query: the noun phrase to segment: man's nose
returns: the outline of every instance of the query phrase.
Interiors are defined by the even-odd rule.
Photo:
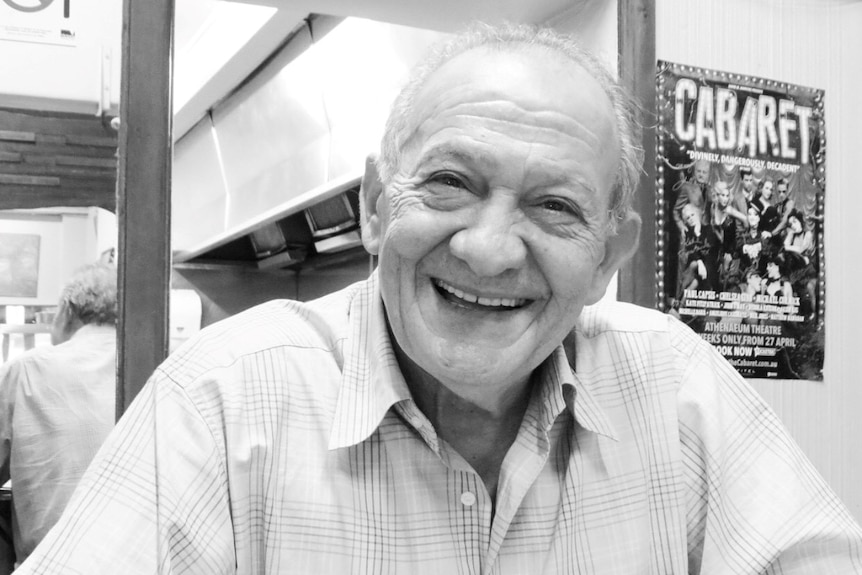
[[[505,203],[486,200],[487,204],[482,207],[468,225],[454,234],[450,241],[451,253],[463,261],[479,276],[492,277],[511,269],[517,269],[523,265],[527,256],[527,248],[518,230],[518,216],[516,211]]]

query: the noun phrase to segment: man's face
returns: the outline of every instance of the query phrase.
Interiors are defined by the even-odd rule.
[[[762,280],[761,276],[758,274],[752,274],[749,278],[748,284],[751,291],[755,292],[759,291],[761,286]]]
[[[787,196],[788,187],[786,183],[782,182],[777,184],[776,189],[778,196],[779,201],[784,201]]]
[[[458,56],[436,71],[419,93],[411,118],[412,134],[402,150],[399,170],[375,201],[366,199],[366,210],[375,212],[365,246],[379,254],[380,284],[391,330],[398,346],[418,366],[461,396],[486,393],[526,379],[572,328],[584,305],[598,301],[612,275],[636,243],[637,221],[625,220],[624,228],[635,233],[620,233],[606,243],[611,191],[619,156],[612,106],[600,87],[583,69],[541,52],[503,53],[479,48]]]
[[[708,182],[709,174],[709,163],[704,161],[699,161],[695,164],[694,173],[694,177],[695,181],[699,184],[704,184]]]
[[[754,182],[752,174],[744,174],[743,176],[742,183],[743,187],[746,192],[752,192],[754,189]]]

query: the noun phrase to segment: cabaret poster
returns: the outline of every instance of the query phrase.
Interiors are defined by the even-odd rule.
[[[679,318],[717,348],[745,378],[822,380],[824,353],[825,284],[823,237],[824,232],[825,154],[824,91],[783,82],[659,61],[657,71],[657,279],[657,299],[660,309]]]

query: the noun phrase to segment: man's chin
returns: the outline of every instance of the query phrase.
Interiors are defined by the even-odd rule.
[[[497,387],[513,384],[529,376],[535,366],[530,367],[534,360],[516,349],[474,345],[455,345],[445,345],[437,349],[433,356],[427,358],[428,370],[434,377],[444,383],[455,383],[460,385]]]
[[[521,347],[523,339],[530,336],[531,327],[536,323],[536,308],[532,306],[510,310],[489,310],[461,308],[439,299],[435,299],[421,306],[421,319],[429,333],[440,345],[455,349],[463,349],[465,354],[473,354],[477,359],[490,352]]]

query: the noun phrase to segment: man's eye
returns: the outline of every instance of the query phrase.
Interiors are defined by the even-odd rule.
[[[434,184],[441,185],[453,188],[465,188],[466,186],[460,178],[452,174],[445,173],[433,176],[429,181]]]
[[[563,202],[558,200],[549,199],[542,202],[542,206],[546,209],[552,211],[556,211],[560,212],[571,211],[569,206]]]
[[[565,215],[578,216],[580,212],[577,207],[570,202],[559,198],[544,198],[539,203],[539,204],[543,210],[554,212],[560,212],[559,216]]]
[[[582,224],[583,220],[582,213],[577,204],[564,198],[556,197],[539,198],[533,202],[530,210],[531,218],[538,223],[556,228],[562,227],[566,228],[573,225]]]

